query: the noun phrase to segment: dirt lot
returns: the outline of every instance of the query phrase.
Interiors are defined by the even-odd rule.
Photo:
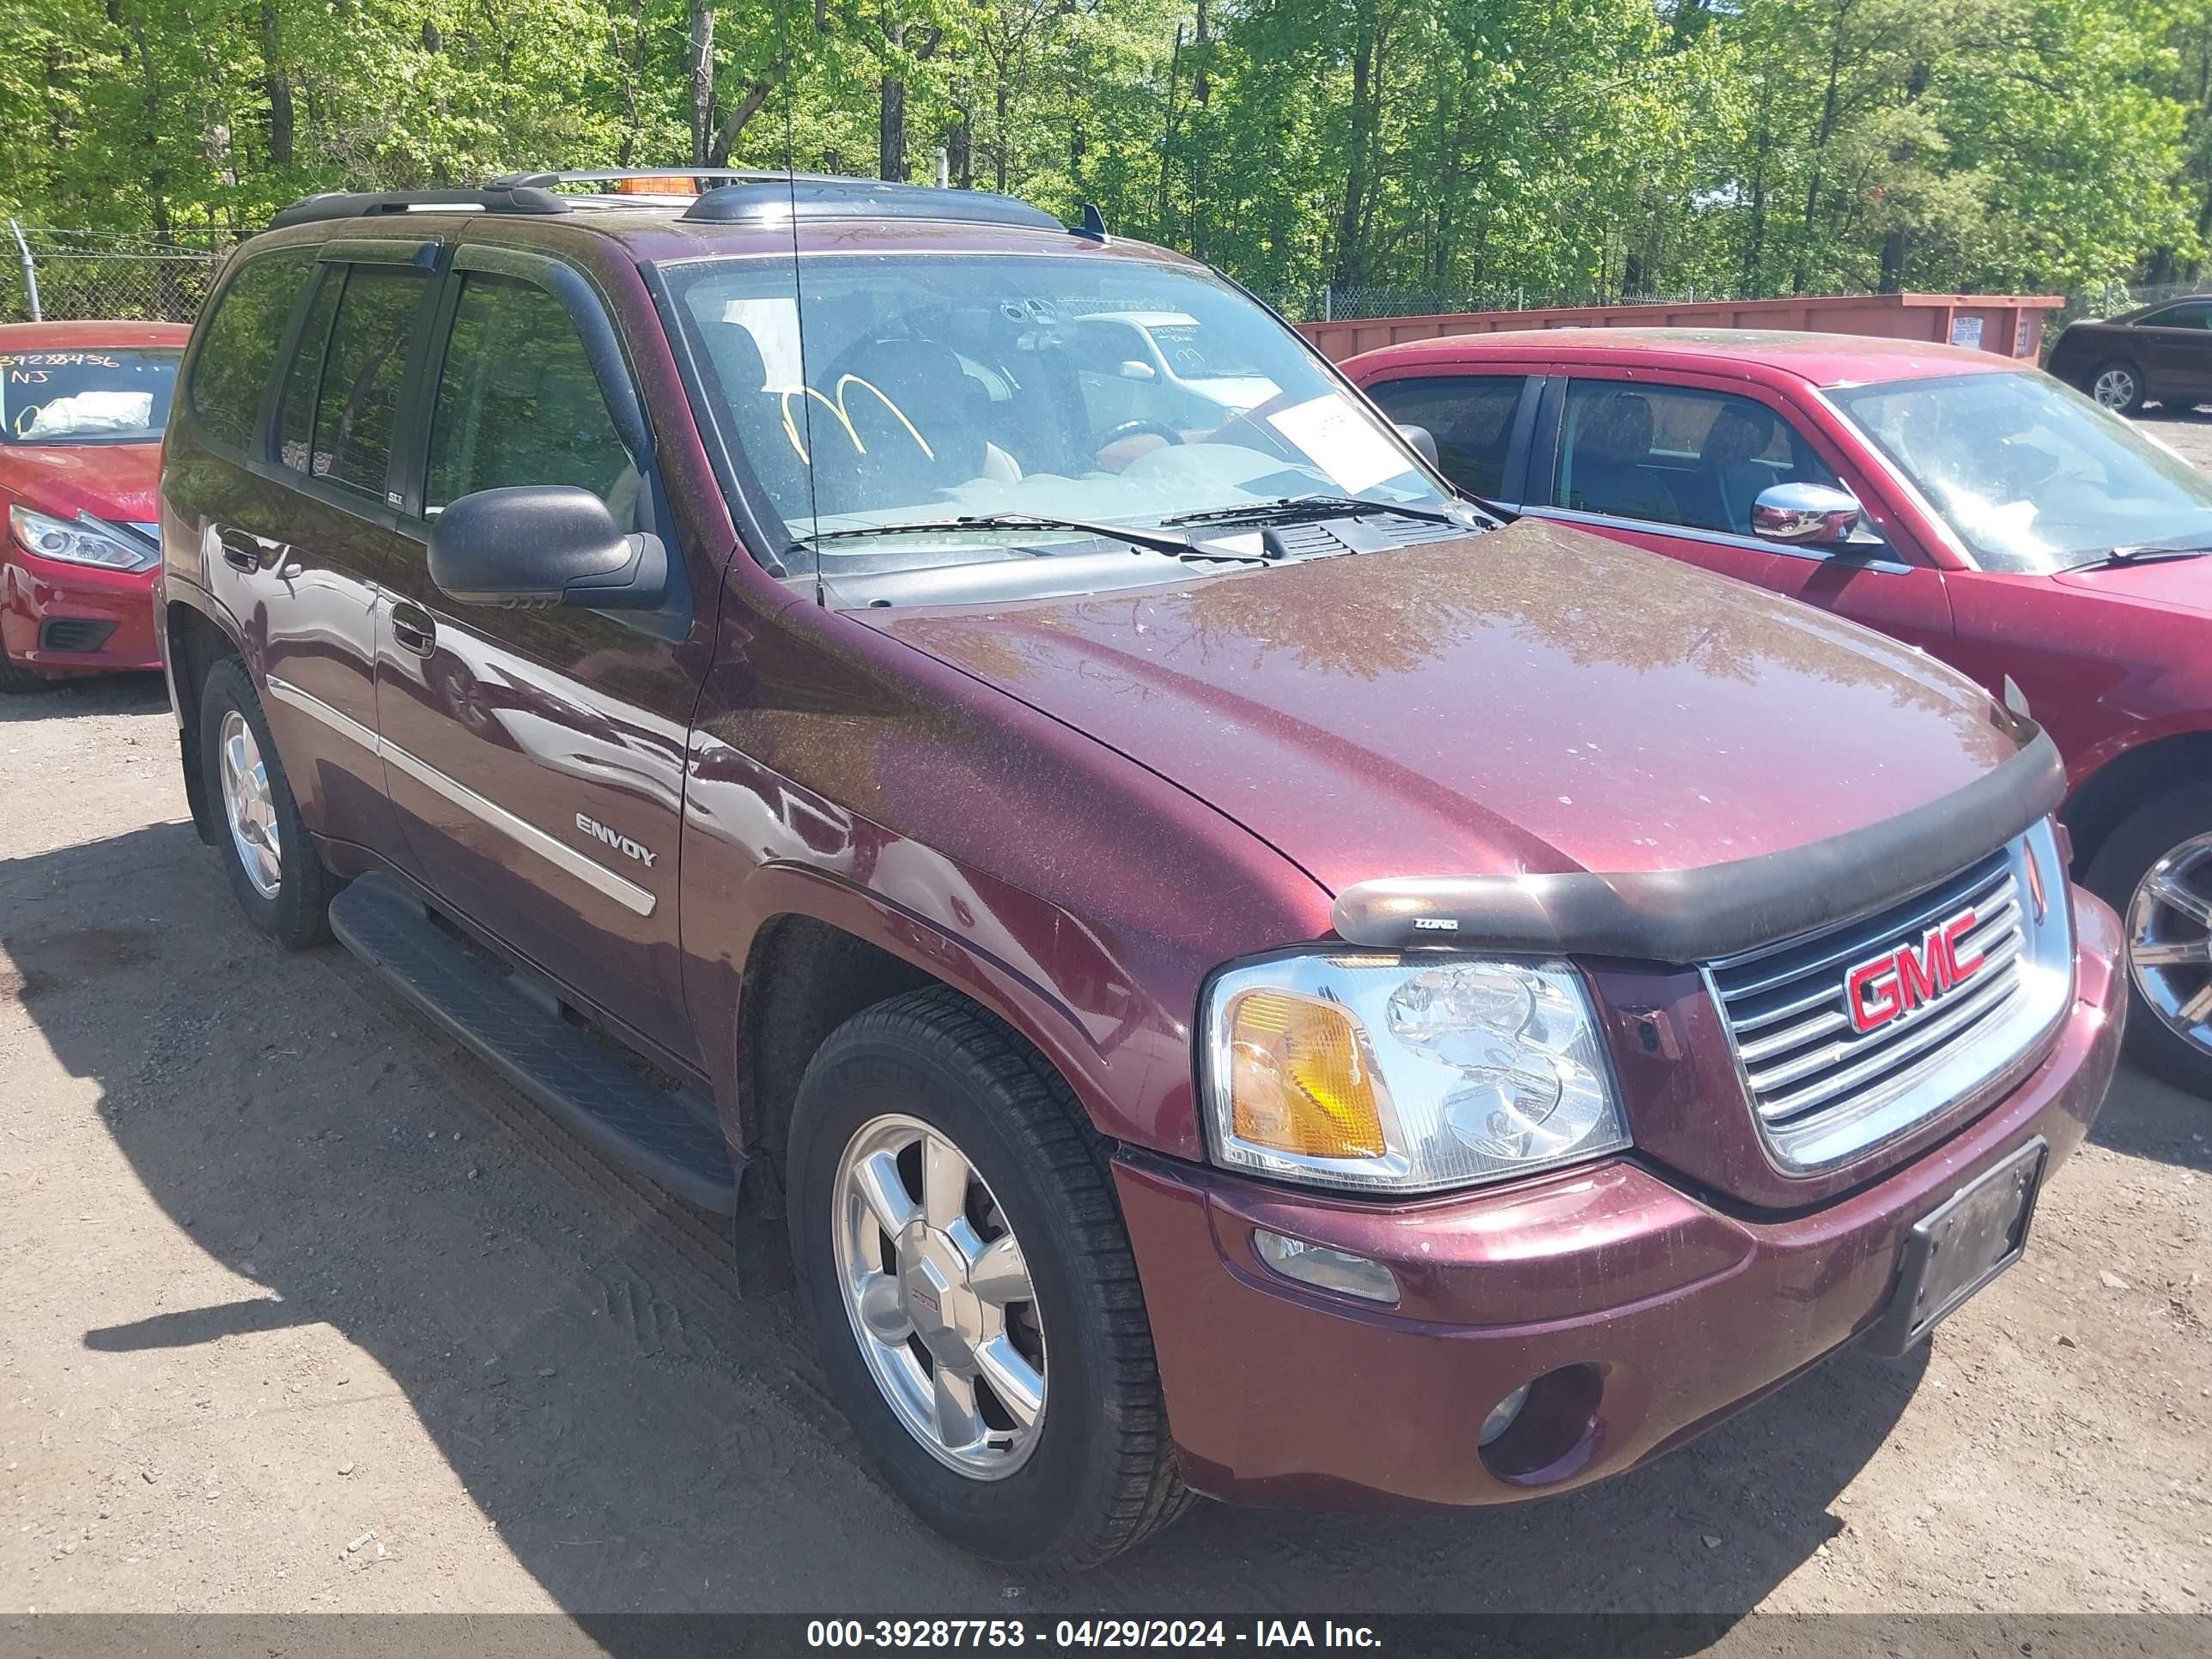
[[[853,1612],[1566,1610],[2203,1610],[2212,1599],[2212,1109],[2137,1077],[2122,1081],[2094,1139],[2045,1194],[2031,1258],[1900,1364],[1850,1353],[1690,1449],[1624,1482],[1512,1512],[1321,1516],[1203,1509],[1150,1547],[1082,1580],[1018,1579],[957,1554],[906,1518],[860,1466],[786,1300],[739,1298],[716,1225],[617,1173],[414,1018],[337,948],[287,957],[249,930],[185,820],[171,725],[156,683],[78,685],[0,708],[0,1610],[773,1610]]]

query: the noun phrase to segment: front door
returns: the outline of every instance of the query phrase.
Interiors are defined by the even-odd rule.
[[[408,484],[402,524],[416,538],[413,556],[389,583],[377,675],[378,714],[388,781],[418,876],[441,902],[575,993],[579,1002],[687,1060],[697,1058],[683,1009],[678,951],[678,860],[686,733],[703,665],[685,598],[654,613],[601,613],[576,607],[495,608],[458,602],[434,587],[425,562],[428,533],[445,506],[477,490],[520,485],[580,485],[602,496],[626,530],[668,532],[647,453],[636,453],[608,410],[610,397],[627,399],[632,431],[643,431],[618,350],[586,349],[586,330],[612,340],[593,296],[546,261],[461,248],[418,409],[428,431],[421,475]],[[619,381],[604,386],[594,361]]]

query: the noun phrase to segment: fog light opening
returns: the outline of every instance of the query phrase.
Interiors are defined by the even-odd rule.
[[[1480,1447],[1488,1447],[1503,1436],[1516,1420],[1524,1407],[1533,1384],[1524,1383],[1498,1402],[1488,1413],[1479,1431],[1478,1443]]]
[[[1389,1267],[1363,1256],[1280,1235],[1263,1229],[1255,1229],[1253,1235],[1255,1251],[1264,1264],[1279,1275],[1317,1288],[1385,1305],[1395,1305],[1400,1298],[1400,1286]]]
[[[1598,1408],[1604,1392],[1604,1375],[1595,1364],[1580,1364],[1545,1372],[1496,1403],[1482,1424],[1478,1437],[1479,1455],[1491,1474],[1516,1486],[1537,1488],[1566,1480],[1585,1468],[1595,1455],[1602,1439]]]

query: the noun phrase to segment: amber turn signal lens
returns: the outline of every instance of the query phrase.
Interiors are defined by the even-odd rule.
[[[1377,1093],[1364,1033],[1353,1017],[1335,1002],[1261,988],[1237,996],[1231,1010],[1231,1128],[1237,1138],[1252,1145],[1299,1157],[1330,1158],[1375,1158],[1387,1153]]]

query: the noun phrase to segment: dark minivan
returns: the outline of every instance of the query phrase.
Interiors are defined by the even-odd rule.
[[[1950,670],[1850,624],[1556,523],[1499,524],[1258,304],[1197,263],[983,194],[734,173],[679,198],[594,191],[610,175],[518,175],[477,191],[310,198],[236,255],[188,353],[161,484],[160,623],[193,814],[252,921],[287,946],[337,939],[519,1087],[684,1200],[738,1217],[781,1215],[832,1387],[891,1486],[962,1545],[1007,1561],[1098,1562],[1208,1494],[1251,1503],[1511,1502],[1633,1468],[1854,1340],[1899,1352],[2021,1254],[2041,1185],[2092,1122],[2111,1078],[2123,1012],[2112,914],[2069,886],[2051,814],[2063,782],[2050,739]],[[1108,320],[1136,319],[1161,346],[1125,352]]]

